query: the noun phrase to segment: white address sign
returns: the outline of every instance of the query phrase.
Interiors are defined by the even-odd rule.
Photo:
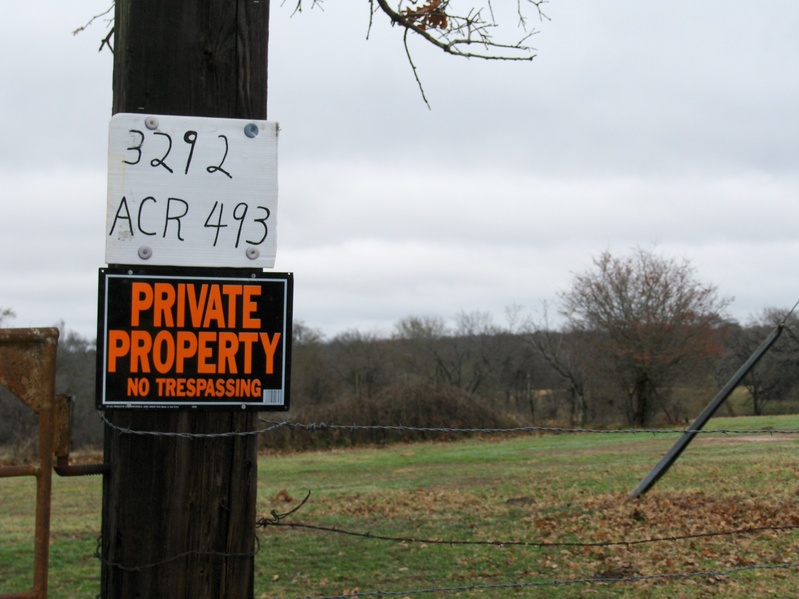
[[[106,263],[113,264],[272,268],[275,262],[277,213],[277,123],[268,121],[120,113],[112,117],[109,129],[107,214],[106,225]]]

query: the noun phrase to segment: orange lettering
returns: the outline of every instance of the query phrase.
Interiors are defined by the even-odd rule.
[[[141,282],[133,282],[131,289],[131,326],[136,327],[140,325],[140,313],[152,307],[153,299],[153,291],[150,284]]]
[[[217,373],[222,374],[226,373],[237,374],[237,368],[235,358],[238,348],[238,337],[235,333],[229,332],[219,332],[218,362]]]
[[[199,299],[196,295],[196,286],[192,284],[187,287],[190,313],[192,326],[198,329],[201,325],[202,309],[206,302],[208,287],[205,283],[201,287]]]
[[[260,333],[259,336],[266,355],[266,363],[265,368],[266,374],[272,374],[274,370],[274,356],[281,333],[275,333],[270,342],[268,333]]]
[[[153,363],[157,371],[162,374],[167,373],[172,368],[175,361],[175,343],[173,335],[166,331],[160,331],[156,336],[153,343]]]
[[[176,326],[180,328],[185,327],[185,306],[186,300],[185,296],[186,284],[181,282],[177,287],[176,316]]]
[[[154,320],[154,327],[174,327],[172,310],[174,306],[176,295],[175,289],[170,283],[155,283],[154,288],[153,316]]]
[[[176,354],[176,373],[183,373],[185,368],[185,361],[190,358],[196,355],[197,351],[197,338],[194,333],[183,331],[179,331],[177,335]]]
[[[251,374],[252,370],[252,344],[258,340],[258,333],[239,333],[239,342],[244,345],[244,357],[243,361],[244,367],[244,374]]]
[[[208,360],[212,357],[213,353],[212,348],[208,346],[208,342],[213,343],[216,339],[217,334],[214,332],[199,332],[199,347],[197,351],[198,362],[197,369],[197,373],[210,374],[215,373],[215,368],[213,364],[208,364]]]
[[[257,313],[257,301],[253,299],[253,296],[259,296],[262,290],[260,286],[251,285],[243,286],[242,319],[242,328],[258,329],[261,325],[261,319],[253,316],[254,313]]]
[[[130,339],[126,331],[120,330],[108,330],[108,372],[116,372],[117,368],[117,359],[126,356],[130,349]]]
[[[218,328],[224,328],[226,327],[224,310],[219,285],[212,285],[209,296],[205,308],[205,317],[203,321],[203,328],[211,328],[211,321],[215,320]]]
[[[131,334],[130,365],[130,373],[140,372],[150,373],[150,366],[148,357],[152,348],[152,340],[150,335],[147,331],[133,330]],[[141,370],[139,370],[139,363],[141,366]]]
[[[222,289],[224,294],[228,296],[228,313],[227,317],[228,327],[232,328],[236,327],[236,299],[242,295],[242,286],[238,285],[224,285]]]

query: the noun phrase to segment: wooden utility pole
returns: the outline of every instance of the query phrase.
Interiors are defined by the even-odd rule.
[[[257,436],[180,437],[175,433],[212,434],[253,431],[255,418],[252,412],[128,411],[111,409],[105,413],[112,426],[106,428],[104,453],[111,472],[104,478],[102,524],[102,598],[111,599],[252,598],[254,590],[255,506],[257,474]],[[255,119],[266,119],[268,18],[269,0],[116,0],[115,17],[113,112]],[[168,433],[164,435],[137,435],[119,429]]]

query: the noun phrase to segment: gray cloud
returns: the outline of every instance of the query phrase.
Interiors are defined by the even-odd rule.
[[[270,118],[281,123],[279,158],[280,199],[278,268],[296,272],[296,317],[331,334],[353,327],[390,331],[394,322],[410,314],[454,315],[460,310],[487,310],[501,320],[504,307],[519,303],[531,309],[555,296],[598,252],[644,245],[693,262],[701,279],[717,284],[722,294],[736,297],[730,312],[740,320],[768,305],[790,306],[799,296],[790,268],[799,257],[798,78],[797,72],[799,4],[783,0],[756,7],[741,1],[649,3],[552,1],[533,41],[540,53],[531,64],[483,63],[444,56],[418,42],[411,48],[433,110],[422,103],[402,46],[400,31],[377,18],[367,41],[369,17],[366,4],[329,0],[324,9],[289,17],[291,7],[273,3],[270,48]],[[47,325],[63,318],[68,326],[92,337],[96,318],[96,271],[103,263],[107,126],[110,115],[111,55],[95,52],[106,31],[102,23],[73,38],[70,31],[107,7],[100,0],[68,5],[54,1],[0,7],[0,62],[5,81],[0,90],[0,172],[3,182],[0,234],[0,306],[16,309],[18,326]]]

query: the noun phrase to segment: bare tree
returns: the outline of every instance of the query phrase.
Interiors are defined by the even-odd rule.
[[[796,372],[799,361],[799,339],[797,335],[799,320],[792,312],[786,309],[767,308],[763,310],[735,335],[731,356],[739,364],[746,360],[759,346],[772,329],[780,323],[784,324],[786,333],[750,371],[743,380],[743,384],[749,394],[755,415],[762,415],[767,404],[783,402],[796,399],[799,386],[799,377]]]
[[[9,321],[13,319],[16,315],[13,310],[6,308],[0,308],[0,327],[5,327]]]
[[[687,260],[675,261],[638,247],[629,256],[617,258],[607,251],[594,260],[594,268],[575,276],[570,290],[562,294],[562,312],[572,329],[589,333],[595,350],[594,359],[611,371],[626,396],[628,416],[631,423],[644,426],[659,407],[671,421],[669,395],[678,378],[704,367],[708,358],[721,352],[719,326],[720,316],[730,300],[719,297],[715,286],[702,284],[694,276],[694,269]]]
[[[430,384],[447,386],[475,394],[485,386],[490,376],[501,368],[501,361],[506,358],[499,352],[491,349],[490,341],[501,332],[493,324],[489,314],[482,312],[461,312],[456,316],[454,328],[450,327],[443,318],[436,316],[408,317],[396,323],[394,338],[402,357],[406,371]]]
[[[587,354],[590,345],[582,331],[566,327],[557,330],[551,326],[546,305],[544,305],[542,322],[530,320],[523,327],[524,340],[538,352],[566,385],[571,426],[582,426],[586,424],[588,407],[587,392],[589,360]]]
[[[330,344],[330,350],[334,354],[333,367],[340,377],[347,385],[353,395],[360,398],[371,398],[386,384],[386,377],[385,342],[375,333],[364,333],[355,329],[351,329],[335,336]]]
[[[292,335],[292,374],[291,378],[292,390],[292,406],[297,407],[312,404],[317,404],[332,400],[336,393],[334,371],[328,358],[328,352],[324,336],[320,331],[308,326],[303,321],[294,321]]]

